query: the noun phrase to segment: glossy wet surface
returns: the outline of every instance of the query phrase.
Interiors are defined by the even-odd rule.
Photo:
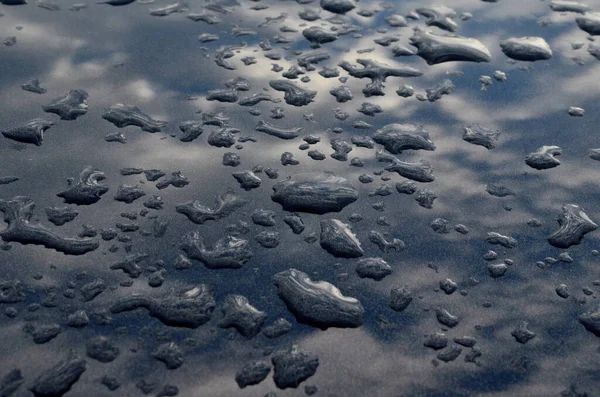
[[[0,209],[4,215],[0,267],[0,396],[150,395],[155,396],[303,396],[595,396],[599,387],[600,283],[597,222],[600,218],[598,155],[600,51],[593,38],[600,33],[600,2],[449,0],[437,3],[410,1],[401,4],[350,0],[213,2],[117,1],[101,4],[44,0],[17,5],[0,4]]]

